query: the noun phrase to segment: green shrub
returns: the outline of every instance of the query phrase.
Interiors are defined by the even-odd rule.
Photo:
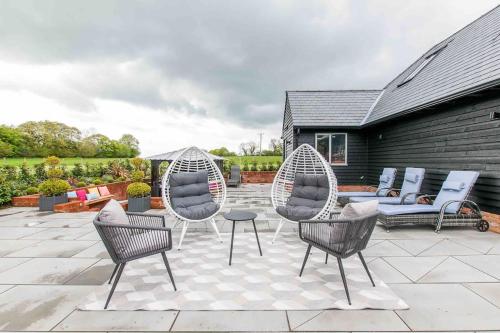
[[[58,157],[54,156],[50,156],[45,159],[45,164],[49,166],[49,168],[54,168],[60,164],[60,159]]]
[[[31,195],[39,193],[39,189],[37,187],[31,186],[26,189],[26,193],[27,195]]]
[[[136,157],[129,160],[129,161],[132,165],[134,168],[134,170],[139,171],[143,169],[143,159],[138,157]]]
[[[97,178],[93,180],[93,184],[97,185],[101,185],[103,183],[101,179],[99,178]]]
[[[151,194],[151,187],[147,184],[140,182],[135,182],[133,183],[129,184],[127,188],[127,194],[129,198],[134,198],[145,197]]]
[[[56,179],[52,178],[54,179],[49,179],[43,182],[39,185],[39,189],[40,193],[46,196],[57,196],[63,194],[69,190],[71,189],[71,187],[68,182],[60,179]]]
[[[250,172],[251,171],[258,171],[258,164],[256,160],[252,161]]]
[[[101,177],[103,178],[101,178],[104,183],[110,183],[114,181],[113,176],[109,175],[110,174],[106,174]]]
[[[86,183],[82,181],[78,181],[75,185],[79,188],[87,186],[86,185]]]
[[[72,176],[76,178],[80,178],[80,177],[84,176],[84,171],[81,163],[75,163],[73,169],[71,171]]]
[[[64,174],[64,172],[62,169],[58,168],[52,168],[48,170],[47,169],[47,174],[48,178],[55,179],[62,178]]]
[[[39,163],[41,164],[35,164],[35,176],[36,180],[40,182],[46,179],[47,179],[47,174],[45,168],[45,164],[43,163]]]
[[[128,179],[124,176],[119,176],[121,177],[116,178],[116,181],[121,182],[125,181]]]
[[[144,172],[139,170],[135,170],[137,171],[132,172],[131,177],[132,181],[137,182],[142,182],[145,176]]]

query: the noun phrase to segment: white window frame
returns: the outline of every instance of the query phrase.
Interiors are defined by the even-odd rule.
[[[348,166],[348,133],[343,133],[339,132],[339,133],[322,132],[320,133],[316,133],[315,136],[315,148],[317,151],[318,137],[319,136],[328,136],[329,138],[329,144],[328,159],[327,161],[330,165],[335,166]],[[345,137],[345,162],[343,163],[332,163],[331,160],[331,136],[333,135],[344,135]]]

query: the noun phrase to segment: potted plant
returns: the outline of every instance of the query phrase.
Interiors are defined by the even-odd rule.
[[[133,165],[136,170],[131,174],[133,182],[127,186],[128,206],[128,211],[133,212],[143,212],[149,210],[151,207],[151,187],[147,184],[143,182],[144,176],[145,176],[144,171],[140,170],[142,163],[139,163],[139,158],[134,158]]]
[[[48,179],[42,182],[38,187],[40,193],[39,204],[39,209],[42,211],[52,211],[55,204],[58,204],[68,202],[67,191],[71,189],[70,183],[60,178],[63,176],[64,172],[59,166],[60,160],[54,156],[49,156],[45,162],[49,167],[47,174]]]

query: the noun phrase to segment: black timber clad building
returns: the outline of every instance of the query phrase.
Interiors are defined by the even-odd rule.
[[[426,167],[426,176],[423,186],[423,192],[436,193],[450,170],[478,170],[481,174],[470,197],[486,211],[500,214],[500,5],[433,47],[393,80],[380,90],[287,91],[282,132],[285,159],[299,144],[308,143],[317,149],[331,164],[340,185],[378,184],[378,176],[384,167],[398,167],[398,179],[396,185],[401,185],[405,166]]]

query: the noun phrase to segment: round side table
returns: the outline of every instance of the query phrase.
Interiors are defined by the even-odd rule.
[[[260,256],[262,256],[262,252],[261,249],[258,235],[255,223],[255,218],[258,216],[255,213],[246,211],[232,209],[232,210],[223,214],[224,218],[228,220],[232,221],[233,225],[232,226],[232,230],[230,250],[229,265],[231,265],[232,259],[233,246],[235,227],[236,222],[243,221],[252,221],[256,239],[259,250]]]

